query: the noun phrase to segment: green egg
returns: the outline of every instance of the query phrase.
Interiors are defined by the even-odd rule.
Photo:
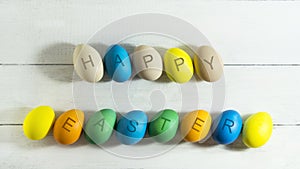
[[[161,111],[154,116],[149,125],[149,134],[154,140],[158,142],[165,143],[169,141],[175,137],[178,128],[179,122],[179,118],[178,113],[173,110],[167,109]]]
[[[92,144],[102,144],[106,142],[110,137],[113,131],[117,116],[116,117],[116,112],[110,109],[103,109],[101,110],[96,112],[91,116],[86,124],[84,129],[85,135],[86,140]]]

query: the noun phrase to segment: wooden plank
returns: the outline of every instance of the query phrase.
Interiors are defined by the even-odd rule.
[[[300,132],[299,127],[275,127],[271,138],[265,146],[255,149],[248,149],[242,146],[239,140],[232,145],[227,146],[219,145],[215,145],[211,140],[205,144],[180,143],[167,152],[150,158],[142,158],[142,160],[133,159],[129,157],[125,158],[120,157],[106,151],[116,151],[123,148],[128,152],[132,152],[142,150],[150,155],[153,153],[157,153],[167,145],[154,143],[148,144],[142,143],[132,146],[125,146],[118,143],[110,147],[103,149],[93,145],[88,144],[82,135],[80,140],[71,146],[65,146],[57,144],[51,135],[40,141],[36,141],[28,140],[23,134],[20,126],[14,127],[0,127],[0,162],[1,168],[32,168],[49,169],[54,167],[58,169],[63,168],[139,168],[147,169],[164,168],[199,168],[199,167],[216,169],[221,167],[225,169],[229,169],[233,167],[237,168],[252,169],[252,168],[261,169],[269,168],[276,169],[296,169],[300,166],[298,151],[300,148],[299,140]]]
[[[274,122],[278,124],[300,124],[300,116],[298,112],[298,99],[300,95],[298,88],[300,81],[300,67],[294,66],[290,67],[262,66],[252,66],[248,67],[230,66],[225,66],[225,74],[224,83],[211,84],[193,79],[193,80],[183,85],[169,82],[165,75],[159,81],[151,82],[136,78],[126,83],[115,83],[111,81],[106,77],[100,82],[95,84],[83,82],[74,75],[74,82],[73,79],[73,66],[68,65],[44,66],[26,66],[1,66],[0,77],[2,76],[0,90],[2,98],[0,104],[0,124],[21,124],[27,113],[30,109],[39,105],[49,105],[54,108],[58,115],[62,112],[75,107],[83,110],[89,114],[101,108],[113,108],[119,112],[124,113],[134,109],[140,109],[145,111],[151,115],[164,108],[171,108],[181,113],[185,113],[197,109],[205,109],[216,115],[223,109],[236,109],[244,116],[255,113],[259,111],[265,111],[270,112],[273,117]]]
[[[300,68],[300,60],[297,40],[300,38],[300,26],[299,17],[300,1],[204,1],[192,0],[188,2],[168,0],[162,1],[158,0],[146,1],[106,1],[93,0],[85,1],[76,0],[70,1],[40,1],[36,0],[20,1],[0,1],[0,73],[1,81],[0,90],[1,94],[0,111],[0,168],[36,168],[40,169],[67,168],[122,168],[126,169],[189,168],[230,169],[234,168],[253,169],[299,169],[300,114],[297,112],[300,93],[298,89]],[[195,80],[184,85],[169,83],[165,76],[157,82],[148,82],[136,79],[124,84],[112,83],[107,77],[97,84],[89,84],[81,81],[73,75],[72,56],[74,45],[87,42],[94,33],[116,19],[134,14],[151,12],[169,14],[183,19],[192,24],[205,34],[212,44],[221,55],[226,65],[224,82],[213,85]],[[24,137],[21,124],[26,115],[33,107],[44,104],[49,105],[55,109],[57,116],[64,111],[76,107],[85,111],[88,119],[91,113],[101,108],[113,108],[122,113],[135,109],[145,110],[150,117],[163,107],[172,108],[183,114],[196,109],[206,109],[216,116],[220,107],[237,109],[245,117],[258,111],[269,111],[273,117],[275,125],[271,140],[264,147],[257,149],[246,149],[241,143],[240,139],[232,145],[228,146],[217,145],[211,140],[203,144],[178,143],[178,137],[171,143],[163,145],[153,142],[150,138],[144,139],[140,144],[133,146],[120,145],[114,135],[102,149],[87,143],[83,136],[72,146],[57,145],[51,133],[42,141],[31,141]],[[156,44],[158,46],[174,47],[164,41]],[[98,50],[101,39],[91,42]],[[129,157],[140,157],[139,161]]]
[[[5,64],[50,64],[54,63],[63,64],[68,64],[72,63],[71,57],[74,45],[87,42],[90,37],[97,31],[113,21],[126,16],[141,13],[162,13],[172,15],[183,19],[192,24],[205,34],[212,44],[223,57],[225,63],[235,64],[246,63],[254,63],[299,64],[300,60],[298,46],[297,41],[300,37],[300,22],[298,22],[298,11],[300,7],[300,1],[213,1],[215,2],[193,0],[188,3],[181,1],[175,1],[168,0],[164,1],[156,0],[142,3],[122,1],[111,3],[95,0],[91,0],[87,3],[83,1],[77,0],[71,2],[67,1],[43,2],[36,0],[30,1],[4,1],[0,3],[0,42],[1,46],[0,51],[0,63]],[[98,39],[95,45],[97,46],[102,40]],[[187,13],[185,9],[191,9]]]

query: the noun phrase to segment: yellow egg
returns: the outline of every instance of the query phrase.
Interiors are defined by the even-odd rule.
[[[172,48],[168,50],[167,50],[164,56],[164,65],[166,73],[169,79],[175,82],[182,83],[188,82],[192,77],[194,72],[193,65],[192,61],[190,57],[186,52],[181,49],[177,48]]]
[[[264,112],[260,112],[252,115],[245,121],[243,130],[242,134],[242,138],[245,145],[252,148],[255,148],[263,146],[270,138],[272,134],[273,124],[271,116],[268,113]]]
[[[198,110],[187,114],[188,115],[185,115],[181,123],[181,133],[184,138],[185,141],[192,142],[198,142],[202,140],[208,135],[211,125],[212,120],[210,114],[206,111],[202,110]]]
[[[48,106],[39,106],[28,113],[23,123],[23,127],[24,135],[30,139],[35,140],[40,140],[44,138],[48,133],[51,128],[53,123],[55,119],[55,114],[52,108]]]

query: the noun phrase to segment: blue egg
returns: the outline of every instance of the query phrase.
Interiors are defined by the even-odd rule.
[[[126,81],[131,77],[132,71],[131,63],[130,58],[127,52],[122,46],[118,45],[111,45],[113,46],[109,47],[104,57],[104,60],[105,68],[108,74],[114,81],[118,82],[122,82]]]
[[[213,132],[212,137],[217,143],[222,144],[228,144],[232,143],[239,137],[242,127],[242,119],[240,115],[237,111],[233,110],[226,110],[228,111],[224,111],[214,122],[212,127],[214,131]]]
[[[135,144],[142,140],[145,134],[147,126],[147,122],[148,120],[147,116],[143,111],[135,110],[123,115],[118,122],[117,127],[117,131],[116,136],[119,141],[123,144],[130,145]]]

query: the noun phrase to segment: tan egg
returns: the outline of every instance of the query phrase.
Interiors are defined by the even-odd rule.
[[[74,68],[79,77],[84,80],[90,82],[96,82],[101,80],[104,74],[103,65],[102,59],[99,53],[92,47],[86,44],[79,44],[81,45],[77,45],[74,51],[73,56],[73,60]]]
[[[223,62],[221,58],[212,47],[206,46],[201,46],[197,51],[197,56],[194,57],[194,65],[196,73],[200,78],[208,82],[213,82],[217,81],[222,77],[223,73]]]
[[[162,74],[163,67],[162,60],[162,59],[159,53],[153,48],[149,46],[143,45],[136,47],[132,56],[132,60],[135,71],[137,72],[139,77],[140,77],[147,80],[154,81],[158,79]]]

